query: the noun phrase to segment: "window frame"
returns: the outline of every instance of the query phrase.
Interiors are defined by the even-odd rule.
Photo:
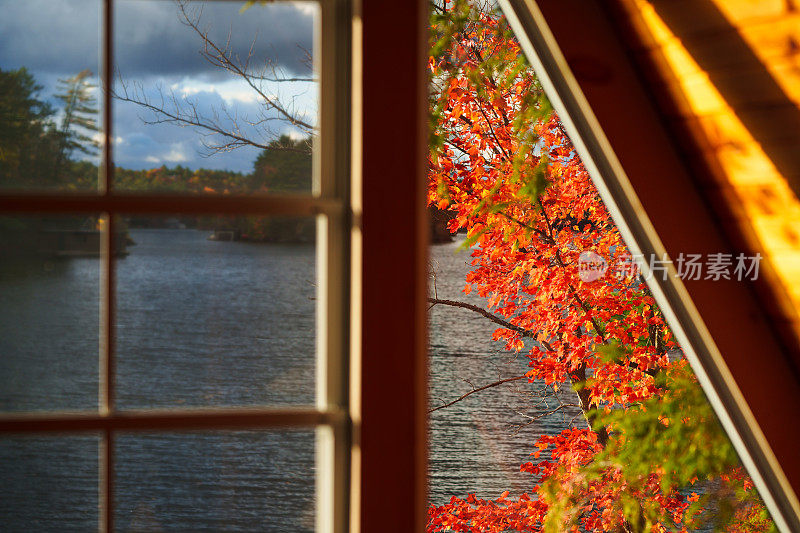
[[[101,239],[101,289],[98,411],[83,413],[0,413],[0,435],[41,434],[99,434],[99,531],[114,532],[114,443],[117,432],[166,432],[204,430],[313,428],[317,430],[316,531],[338,533],[350,530],[352,418],[350,411],[350,290],[352,258],[350,240],[352,222],[351,191],[351,133],[352,5],[349,0],[318,0],[320,11],[314,52],[320,74],[319,97],[319,133],[314,152],[316,195],[224,196],[180,196],[156,193],[129,194],[113,191],[113,98],[107,90],[102,93],[103,146],[98,191],[91,193],[37,191],[0,193],[0,214],[101,214],[106,221]],[[115,406],[115,261],[113,235],[116,214],[158,215],[201,214],[316,216],[317,220],[317,407],[260,408],[244,407],[187,409],[117,410]],[[112,86],[114,67],[114,0],[101,0],[102,45],[100,49],[103,87]]]
[[[690,178],[690,171],[677,153],[652,102],[620,44],[618,28],[613,27],[614,2],[567,0],[498,0],[523,49],[534,66],[576,148],[631,251],[658,258],[671,251],[673,258],[684,245],[692,251],[727,252],[730,247]],[[786,349],[761,318],[763,311],[753,297],[753,290],[743,283],[727,293],[707,282],[682,282],[671,271],[666,280],[654,275],[648,283],[732,443],[781,532],[800,530],[800,505],[794,490],[800,482],[795,435],[785,430],[787,424],[795,427],[800,418],[790,408],[799,396],[800,387]],[[669,207],[676,199],[687,203],[692,222],[679,224]],[[570,60],[577,64],[594,62],[594,70],[601,69],[604,76],[581,75],[570,70]],[[627,110],[620,114],[622,100]]]

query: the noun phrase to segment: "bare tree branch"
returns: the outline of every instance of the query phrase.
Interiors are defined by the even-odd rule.
[[[135,104],[152,113],[154,118],[148,120],[141,118],[146,125],[168,123],[183,127],[192,127],[203,133],[202,143],[210,154],[228,152],[241,147],[249,146],[264,150],[281,150],[305,152],[295,146],[284,146],[274,142],[280,138],[280,130],[270,128],[271,124],[277,122],[293,127],[310,137],[317,133],[316,127],[307,117],[305,112],[296,106],[297,99],[304,91],[283,99],[278,91],[268,89],[265,83],[279,84],[288,82],[303,83],[313,83],[317,81],[313,76],[290,76],[270,59],[261,60],[261,64],[254,67],[254,55],[257,37],[254,37],[244,59],[233,50],[230,29],[227,38],[216,41],[209,35],[209,29],[201,27],[202,8],[189,10],[187,0],[175,0],[179,21],[198,37],[201,43],[200,54],[206,62],[244,82],[262,105],[260,111],[252,118],[233,112],[224,105],[202,112],[198,107],[198,103],[185,96],[177,96],[174,90],[167,92],[159,87],[157,96],[149,98],[141,84],[126,82],[120,74],[118,88],[111,88],[112,96],[121,101]],[[304,49],[306,57],[303,62],[310,69],[313,63],[310,52]]]
[[[168,110],[162,93],[160,105],[154,104],[135,88],[133,94],[129,93],[127,85],[121,85],[122,92],[112,91],[112,96],[120,101],[134,103],[163,117],[155,120],[143,120],[146,124],[175,123],[184,126],[191,126],[206,130],[212,133],[227,137],[230,141],[217,147],[208,146],[216,151],[228,151],[238,147],[247,145],[262,149],[269,149],[267,145],[261,144],[222,127],[216,118],[203,117],[199,114],[195,105],[188,103],[189,110],[185,111],[180,108],[173,94],[174,111]]]
[[[520,376],[502,379],[492,383],[479,387],[475,388],[474,385],[471,391],[447,403],[432,409],[428,411],[429,414],[438,410],[449,407],[460,401],[465,399],[475,393],[491,388],[510,382],[528,378],[524,375]]]
[[[559,406],[554,408],[538,414],[534,416],[526,415],[522,413],[516,413],[528,419],[525,423],[516,425],[515,434],[519,433],[523,428],[537,421],[546,416],[552,415],[560,411],[571,407],[576,408],[580,408],[580,405],[576,404],[566,403],[560,403]]]
[[[491,313],[484,309],[476,305],[458,301],[434,298],[429,297],[427,301],[433,305],[443,305],[467,309],[479,314],[507,329],[518,332],[524,337],[534,338],[534,333],[531,331],[516,325]]]
[[[281,102],[276,98],[266,93],[261,86],[255,83],[255,79],[248,68],[252,57],[255,44],[254,40],[244,61],[234,54],[230,44],[230,34],[224,46],[220,46],[209,37],[208,31],[200,28],[200,17],[199,13],[193,16],[186,11],[187,1],[181,0],[176,3],[182,18],[181,22],[199,36],[204,44],[201,54],[210,64],[232,73],[246,82],[269,108],[273,109],[289,123],[311,134],[315,131],[314,126],[301,118],[299,114],[293,113]],[[264,78],[263,74],[259,77]]]

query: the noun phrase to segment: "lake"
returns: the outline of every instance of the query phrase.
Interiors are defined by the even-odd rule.
[[[116,356],[118,409],[314,404],[315,292],[314,246],[209,241],[207,232],[192,230],[133,230],[130,255],[117,262]],[[261,531],[294,532],[314,530],[314,431],[171,432],[166,434],[120,433],[116,440],[116,521],[119,531]],[[100,262],[94,257],[0,266],[0,409],[5,411],[90,410],[97,409],[99,336]],[[540,433],[560,431],[576,412],[524,424],[553,399],[538,399],[524,380],[489,389],[430,415],[430,502],[442,505],[453,495],[497,498],[505,489],[514,494],[530,490],[536,479],[519,472]],[[87,531],[97,527],[98,435],[82,434],[52,440],[40,435],[0,438],[0,531]],[[435,407],[487,383],[526,372],[526,357],[505,352],[491,337],[495,325],[467,310],[435,306],[430,312],[431,407]],[[469,254],[459,249],[458,242],[430,247],[437,296],[482,305],[480,298],[462,293]]]

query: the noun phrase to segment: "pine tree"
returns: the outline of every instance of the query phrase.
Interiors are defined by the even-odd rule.
[[[97,86],[90,81],[93,74],[90,70],[86,69],[67,79],[59,79],[58,92],[55,97],[63,103],[63,116],[59,130],[59,150],[54,171],[54,176],[57,181],[63,169],[64,164],[76,150],[85,154],[96,154],[99,144],[91,135],[99,130],[96,119],[98,111],[93,91]]]
[[[28,71],[23,67],[17,70],[4,71],[0,68],[0,188],[21,188],[40,187],[49,183],[45,178],[50,171],[54,158],[51,116],[54,110],[40,98],[39,94],[42,88]],[[50,161],[47,171],[43,172],[42,166],[45,161]]]

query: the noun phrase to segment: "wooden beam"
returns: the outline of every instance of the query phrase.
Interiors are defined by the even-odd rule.
[[[361,224],[362,261],[358,271],[361,277],[360,375],[356,385],[360,390],[355,416],[360,434],[360,532],[403,533],[423,531],[427,517],[427,356],[426,312],[427,280],[427,231],[425,162],[427,153],[427,53],[428,3],[424,0],[396,2],[361,0],[361,40],[355,44],[362,61],[360,94],[354,99],[362,114],[354,129],[361,132],[358,167],[362,179],[361,198],[354,200],[354,206],[362,205]]]

